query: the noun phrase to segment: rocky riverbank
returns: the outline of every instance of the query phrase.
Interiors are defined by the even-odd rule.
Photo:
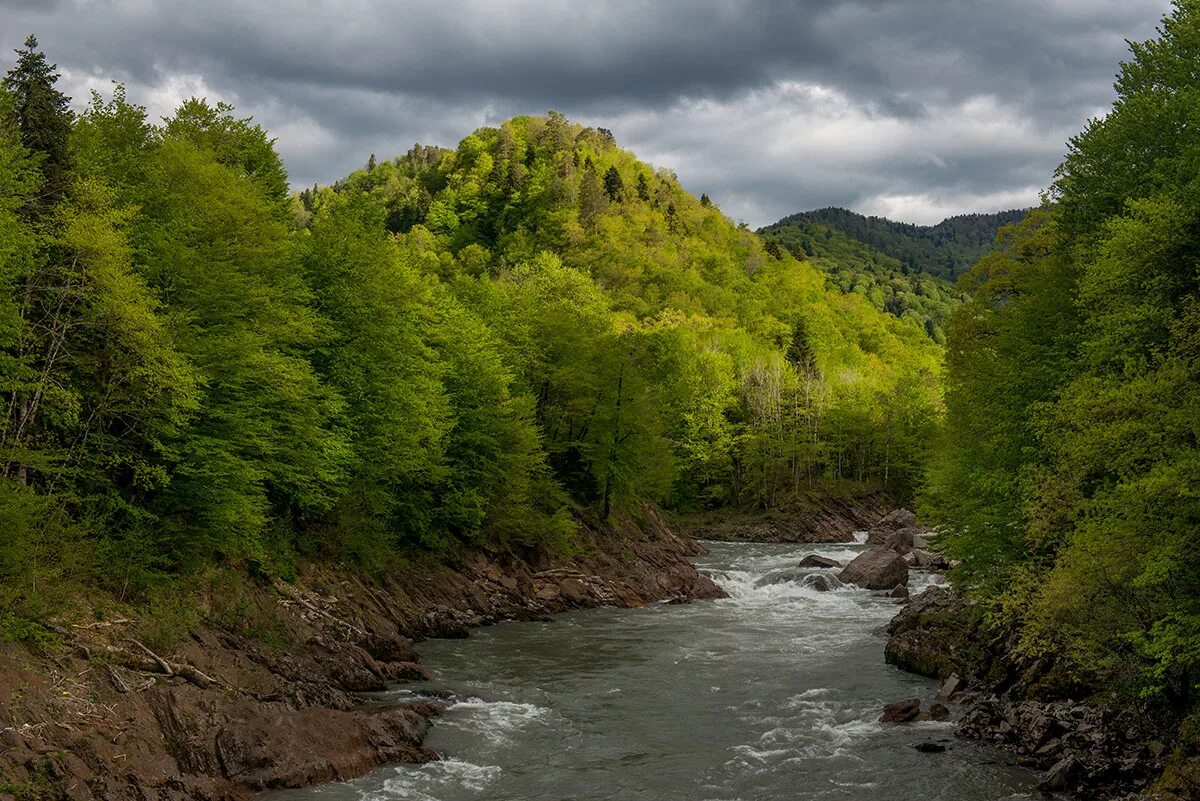
[[[0,800],[29,801],[64,798],[130,800],[243,799],[264,788],[300,786],[359,775],[386,761],[428,761],[436,756],[422,747],[428,719],[439,712],[435,702],[379,709],[362,703],[359,693],[385,688],[389,681],[426,675],[412,644],[428,636],[465,636],[468,628],[508,619],[528,620],[571,609],[600,605],[637,606],[659,601],[721,597],[724,592],[695,569],[688,558],[704,551],[694,540],[674,534],[654,509],[646,507],[638,520],[627,519],[612,527],[585,523],[578,556],[517,559],[479,552],[455,564],[408,566],[375,583],[341,567],[308,565],[294,582],[212,581],[185,601],[198,606],[200,622],[169,648],[139,639],[137,618],[60,620],[40,645],[5,644],[0,654]]]
[[[1050,661],[1016,658],[1010,643],[984,626],[981,611],[948,587],[937,586],[915,596],[888,625],[885,659],[899,668],[945,681],[937,699],[949,705],[958,736],[992,745],[1012,753],[1015,764],[1042,771],[1041,789],[1048,791],[1069,791],[1083,798],[1181,799],[1198,797],[1200,786],[1188,783],[1188,759],[1181,746],[1173,752],[1133,710],[1115,707],[1080,687],[1066,686]],[[1173,768],[1166,780],[1161,779],[1166,768]]]
[[[944,682],[935,699],[901,699],[883,708],[882,721],[901,724],[919,720],[954,718],[958,736],[994,745],[1012,753],[1016,764],[1043,772],[1041,788],[1047,791],[1078,791],[1090,798],[1124,797],[1144,790],[1163,773],[1170,751],[1146,722],[1131,712],[1105,703],[1086,688],[1070,684],[1051,661],[1020,658],[1013,643],[985,624],[982,610],[958,595],[949,585],[936,585],[911,598],[886,628],[885,660],[899,668]],[[875,590],[889,590],[902,600],[907,594],[908,570],[944,571],[951,565],[935,548],[936,532],[917,524],[913,513],[896,509],[870,526],[867,549],[842,570],[839,580]],[[1190,790],[1169,797],[1200,797]],[[1187,771],[1175,771],[1177,784]]]

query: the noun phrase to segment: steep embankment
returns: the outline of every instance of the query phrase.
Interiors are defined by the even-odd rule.
[[[896,503],[884,494],[872,493],[844,498],[827,498],[798,505],[786,506],[764,512],[743,511],[727,509],[684,518],[682,524],[687,533],[696,538],[734,542],[819,543],[852,542],[855,532],[870,530],[885,516],[896,509]]]
[[[597,605],[637,606],[656,601],[720,597],[722,591],[687,561],[703,547],[672,532],[648,506],[637,522],[626,517],[617,527],[592,527],[581,536],[579,555],[519,562],[480,553],[456,565],[404,567],[377,584],[345,570],[310,564],[294,583],[211,582],[187,601],[203,607],[205,621],[171,649],[152,650],[131,634],[139,621],[119,619],[56,626],[59,640],[36,648],[11,644],[0,648],[0,695],[5,699],[0,726],[0,799],[240,799],[268,787],[293,787],[358,775],[386,761],[421,761],[436,758],[421,746],[429,717],[439,711],[433,705],[379,709],[362,706],[355,694],[384,688],[388,681],[426,676],[412,642],[426,636],[465,636],[467,627]]]

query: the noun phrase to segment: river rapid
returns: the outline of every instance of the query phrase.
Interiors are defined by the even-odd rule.
[[[862,545],[710,544],[712,553],[695,561],[730,594],[729,599],[637,609],[598,609],[565,614],[548,623],[509,623],[475,631],[470,639],[429,641],[420,646],[423,661],[435,672],[433,682],[398,687],[378,697],[381,702],[403,701],[416,692],[447,689],[455,698],[426,741],[445,758],[427,765],[389,765],[357,780],[272,795],[273,801],[600,801],[752,801],[814,799],[833,801],[1011,801],[1034,798],[1034,774],[1004,765],[1004,756],[954,738],[951,723],[880,724],[878,720],[884,703],[937,692],[934,683],[884,664],[882,638],[872,633],[898,611],[894,601],[849,586],[821,593],[800,581],[763,582],[812,552],[848,562]],[[914,747],[927,741],[947,747],[944,753],[923,753]],[[910,585],[915,593],[934,578],[917,572]]]

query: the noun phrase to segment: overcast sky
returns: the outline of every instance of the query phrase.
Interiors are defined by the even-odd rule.
[[[728,214],[758,227],[795,211],[833,205],[914,222],[933,223],[950,214],[1033,205],[1063,154],[1065,140],[1111,103],[1113,79],[1129,39],[1147,38],[1168,8],[1167,0],[849,0],[678,2],[663,0],[392,2],[362,0],[0,0],[0,41],[7,69],[12,51],[32,31],[63,74],[64,89],[79,101],[116,80],[127,84],[130,98],[161,117],[190,95],[227,100],[271,130],[296,187],[338,179],[376,153],[380,159],[403,153],[414,142],[452,146],[476,127],[554,108],[582,122],[612,129],[620,144],[656,165],[675,169],[687,190],[708,193]]]

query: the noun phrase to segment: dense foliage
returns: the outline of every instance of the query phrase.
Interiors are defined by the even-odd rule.
[[[924,327],[928,335],[937,342],[944,342],[943,326],[947,316],[961,300],[961,296],[949,281],[909,265],[829,225],[793,217],[759,231],[769,251],[776,253],[786,250],[799,260],[808,261],[829,274],[831,282],[843,292],[861,294],[881,310]]]
[[[953,528],[950,548],[963,561],[958,580],[984,598],[990,598],[1022,635],[1022,647],[1034,656],[1053,658],[1078,680],[1147,701],[1149,708],[1184,714],[1195,709],[1200,670],[1200,301],[1200,127],[1200,76],[1200,2],[1183,0],[1164,23],[1157,40],[1132,45],[1132,59],[1121,67],[1113,110],[1072,139],[1051,194],[1056,203],[1003,234],[999,249],[982,260],[964,280],[973,297],[949,320],[946,430],[923,499],[925,512]]]
[[[260,575],[284,571],[297,555],[353,560],[379,570],[397,556],[484,548],[513,552],[570,546],[579,509],[604,517],[650,499],[682,509],[724,504],[765,505],[826,482],[853,481],[911,493],[940,404],[939,350],[919,326],[881,314],[861,296],[833,291],[813,266],[769,255],[757,237],[682,190],[672,174],[640,163],[603,131],[574,125],[559,115],[519,119],[467,136],[454,151],[420,146],[392,162],[375,160],[337,184],[289,195],[286,174],[265,131],[223,105],[192,99],[157,126],[118,89],[73,118],[55,76],[31,39],[0,94],[0,375],[6,408],[0,493],[0,605],[37,615],[72,578],[129,597],[205,565],[235,562]]]
[[[952,281],[967,271],[992,245],[999,229],[1022,219],[1029,210],[1013,210],[987,214],[967,214],[950,217],[931,227],[898,222],[875,216],[868,217],[842,208],[825,208],[789,216],[766,228],[765,232],[795,230],[788,233],[788,241],[809,256],[827,256],[829,231],[838,232],[900,262],[902,271],[919,272]]]

